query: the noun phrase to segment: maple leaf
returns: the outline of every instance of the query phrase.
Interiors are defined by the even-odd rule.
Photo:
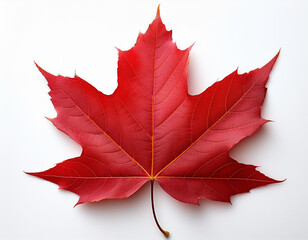
[[[49,120],[59,129],[64,132],[83,147],[81,156],[67,160],[46,171],[28,174],[56,183],[61,188],[75,193],[80,196],[78,204],[99,201],[103,199],[126,198],[132,195],[147,182],[151,181],[151,196],[153,213],[157,226],[167,237],[169,233],[161,228],[155,215],[153,199],[153,184],[155,180],[169,195],[182,202],[196,204],[202,199],[230,202],[230,197],[236,194],[247,192],[253,188],[278,182],[257,171],[255,166],[239,163],[229,156],[230,149],[241,140],[255,132],[268,121],[261,117],[261,108],[266,92],[266,82],[279,53],[262,68],[241,75],[235,71],[200,94],[193,96],[188,94],[187,85],[187,74],[188,58],[191,47],[180,51],[172,40],[172,31],[167,31],[161,20],[158,8],[156,17],[144,34],[139,34],[136,44],[128,51],[119,50],[118,71],[118,87],[112,95],[105,95],[76,75],[72,78],[52,75],[38,66],[39,70],[47,80],[50,90],[51,100],[57,112],[57,117]]]

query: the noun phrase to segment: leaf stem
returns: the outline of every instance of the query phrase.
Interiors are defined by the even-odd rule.
[[[154,205],[154,195],[153,197],[154,193],[153,195],[154,184],[154,180],[151,180],[151,202],[153,215],[157,226],[162,233],[163,233],[166,238],[168,238],[169,234],[169,232],[162,229],[162,228],[158,222],[158,219],[157,221]]]

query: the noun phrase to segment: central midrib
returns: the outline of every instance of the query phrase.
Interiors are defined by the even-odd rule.
[[[154,175],[153,173],[154,171],[154,157],[155,159],[154,150],[154,136],[155,126],[154,115],[155,97],[154,95],[155,91],[155,68],[156,62],[157,44],[157,34],[158,22],[156,22],[155,37],[154,55],[153,62],[153,81],[152,92],[152,129],[151,146],[152,155],[151,162],[151,172],[150,179],[153,179]]]

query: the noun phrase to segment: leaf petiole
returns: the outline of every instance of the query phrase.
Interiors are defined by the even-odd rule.
[[[158,219],[157,221],[154,205],[154,195],[153,197],[154,193],[153,195],[154,184],[154,180],[151,180],[151,202],[153,215],[157,226],[162,233],[163,233],[166,238],[168,238],[169,234],[169,232],[164,230],[163,228],[162,230],[162,228],[158,222]]]

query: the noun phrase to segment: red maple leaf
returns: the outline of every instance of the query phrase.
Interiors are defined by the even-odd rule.
[[[155,214],[153,202],[153,184],[155,180],[170,195],[181,202],[197,204],[201,198],[219,201],[230,202],[230,197],[236,194],[247,192],[253,188],[278,182],[257,171],[255,166],[239,163],[229,156],[230,149],[241,140],[255,132],[268,121],[260,116],[266,90],[265,85],[279,53],[262,68],[241,75],[235,71],[200,94],[193,96],[189,95],[187,89],[187,70],[190,47],[180,51],[172,40],[172,31],[167,31],[161,20],[158,7],[157,15],[145,34],[140,34],[134,47],[127,51],[119,50],[118,73],[118,87],[112,95],[105,95],[76,75],[72,78],[52,75],[37,66],[48,82],[52,102],[58,114],[56,118],[50,120],[58,129],[64,132],[83,147],[81,156],[67,160],[46,171],[30,174],[58,184],[60,188],[76,193],[80,196],[78,204],[116,198],[126,198],[132,195],[147,182],[151,181],[151,194],[153,213],[159,229],[168,237],[168,232],[163,230],[158,224]]]

